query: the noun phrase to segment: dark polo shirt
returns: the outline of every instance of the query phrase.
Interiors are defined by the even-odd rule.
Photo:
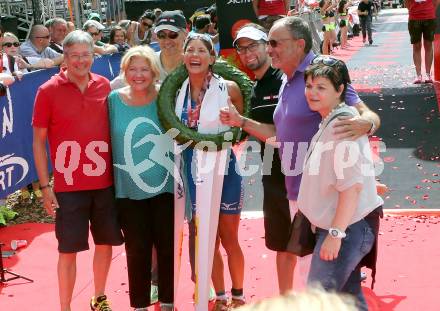
[[[278,102],[278,96],[282,81],[282,73],[280,70],[269,67],[269,68],[261,79],[255,82],[251,99],[251,118],[259,122],[269,124],[274,124],[273,117],[274,111]],[[272,163],[268,162],[264,164],[263,172],[266,174],[270,171],[270,175],[263,175],[263,182],[265,193],[265,203],[273,202],[272,204],[282,199],[287,203],[287,197],[285,187],[284,175],[281,172],[281,162],[279,156],[278,151],[274,150]],[[264,143],[261,143],[261,156],[264,162],[264,151],[266,147]],[[270,164],[272,165],[270,170]]]

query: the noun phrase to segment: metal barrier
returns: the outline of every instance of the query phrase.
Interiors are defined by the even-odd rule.
[[[323,24],[319,13],[315,11],[311,11],[313,12],[304,12],[299,15],[299,17],[306,21],[308,23],[311,30],[313,42],[312,50],[316,53],[314,54],[320,54],[320,48],[322,40],[322,31],[321,31]]]

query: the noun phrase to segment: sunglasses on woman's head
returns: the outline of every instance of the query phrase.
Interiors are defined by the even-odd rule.
[[[330,66],[334,66],[335,64],[342,63],[340,60],[329,56],[317,56],[312,60],[311,64],[315,64],[322,63],[325,65]]]
[[[177,38],[179,34],[178,32],[171,31],[167,33],[163,31],[159,31],[157,34],[157,38],[160,39],[172,39],[172,40]]]
[[[14,43],[10,42],[5,42],[7,43],[3,43],[3,47],[7,47],[9,48],[13,46],[15,47],[19,47],[20,45],[20,43],[18,42],[12,42]]]

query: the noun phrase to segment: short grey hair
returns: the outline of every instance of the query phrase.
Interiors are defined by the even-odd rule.
[[[82,29],[84,30],[82,31],[88,31],[89,28],[94,27],[99,31],[101,31],[106,28],[103,25],[97,21],[93,20],[87,20],[83,25]]]
[[[56,25],[57,24],[63,24],[67,25],[67,23],[65,19],[58,17],[54,17],[56,18],[52,18],[46,21],[44,25],[45,27],[49,28]]]
[[[54,26],[58,24],[63,24],[67,25],[67,21],[65,19],[58,17],[54,17],[56,18],[51,19],[52,21],[50,25],[50,26]]]
[[[91,51],[93,51],[94,46],[94,42],[92,37],[91,36],[91,35],[86,32],[80,30],[76,30],[71,32],[67,35],[63,41],[63,49],[65,50],[72,46],[76,44],[84,44],[89,45]]]
[[[280,19],[275,22],[275,25],[280,24],[285,25],[293,39],[303,39],[305,42],[305,46],[304,51],[306,54],[312,49],[313,43],[311,30],[307,22],[300,18],[295,16],[290,16]]]

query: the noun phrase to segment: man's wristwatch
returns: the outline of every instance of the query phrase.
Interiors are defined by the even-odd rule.
[[[341,239],[346,237],[346,233],[345,232],[340,230],[336,228],[329,228],[329,230],[328,231],[330,236],[334,238],[338,238]]]

